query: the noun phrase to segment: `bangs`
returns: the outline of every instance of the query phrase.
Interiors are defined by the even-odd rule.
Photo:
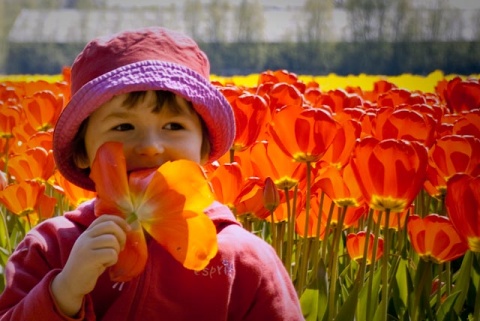
[[[157,113],[161,111],[165,105],[172,112],[178,114],[182,113],[183,109],[176,99],[176,95],[171,91],[157,90],[155,93],[156,99],[155,104],[152,109],[152,112]],[[136,91],[134,92],[130,92],[127,97],[123,103],[123,105],[129,109],[144,101],[147,95],[148,91]],[[189,112],[192,113],[194,112],[193,106],[191,102],[186,100]]]

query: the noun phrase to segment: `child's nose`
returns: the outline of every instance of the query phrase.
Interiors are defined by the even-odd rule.
[[[165,151],[165,147],[160,136],[154,132],[146,133],[141,137],[136,145],[136,153],[140,155],[150,156],[154,156],[162,153]]]

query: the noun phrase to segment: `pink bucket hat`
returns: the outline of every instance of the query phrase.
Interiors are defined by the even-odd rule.
[[[53,151],[57,167],[64,177],[76,185],[89,190],[95,190],[94,184],[87,174],[76,166],[73,157],[72,142],[82,122],[100,106],[114,96],[134,91],[165,90],[170,91],[190,101],[206,125],[210,144],[209,162],[217,159],[229,150],[233,142],[235,131],[234,115],[231,107],[223,95],[209,81],[209,61],[205,54],[192,39],[180,33],[160,27],[151,27],[126,31],[107,37],[97,38],[88,43],[74,61],[71,71],[71,89],[72,97],[60,116],[55,127],[53,141]]]

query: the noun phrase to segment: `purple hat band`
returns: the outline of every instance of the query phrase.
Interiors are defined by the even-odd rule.
[[[87,174],[76,166],[73,157],[72,142],[82,122],[95,110],[114,96],[134,91],[161,90],[167,90],[185,98],[192,103],[195,110],[203,120],[207,128],[210,144],[209,161],[216,160],[230,149],[235,135],[235,124],[233,111],[225,97],[204,77],[191,69],[175,63],[157,60],[144,60],[122,66],[106,73],[88,82],[76,92],[62,113],[55,127],[53,142],[53,151],[57,167],[64,177],[76,185],[89,190],[95,190],[94,182],[89,178]]]

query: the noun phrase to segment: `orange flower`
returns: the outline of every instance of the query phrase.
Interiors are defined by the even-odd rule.
[[[346,243],[347,251],[351,259],[358,261],[363,258],[366,240],[366,231],[361,231],[357,233],[348,233]],[[375,237],[371,232],[369,235],[366,264],[371,264],[372,262]],[[379,237],[378,242],[376,253],[376,257],[375,261],[378,261],[382,257],[384,248],[384,243],[383,238]]]
[[[447,211],[452,223],[460,235],[465,241],[470,249],[475,252],[480,252],[480,175],[474,176],[462,173],[453,176],[448,180],[447,184],[446,203]]]
[[[392,138],[393,139],[404,139],[412,141],[418,141],[427,146],[433,145],[436,126],[436,121],[430,114],[423,114],[417,111],[411,110],[404,108],[393,110],[395,109],[388,107],[390,108],[382,108],[377,111],[375,126],[375,137],[381,140]]]
[[[26,180],[38,180],[45,183],[53,174],[55,167],[52,150],[48,151],[41,147],[37,147],[28,150],[24,153],[12,156],[9,160],[8,165],[8,171],[15,177],[17,181]]]
[[[217,253],[216,229],[213,223],[202,211],[213,202],[214,196],[203,172],[199,165],[186,159],[165,163],[156,170],[144,170],[133,172],[127,176],[126,164],[121,143],[107,142],[100,147],[93,163],[90,176],[96,185],[97,199],[95,206],[95,215],[112,214],[125,218],[133,228],[127,235],[126,250],[119,256],[119,260],[110,270],[111,279],[120,282],[127,281],[141,273],[146,263],[147,253],[142,227],[178,261],[187,269],[202,270]]]
[[[480,174],[480,139],[470,136],[449,135],[442,137],[436,141],[434,145],[430,148],[429,153],[427,175],[427,179],[425,183],[425,188],[429,194],[436,197],[440,197],[445,194],[447,182],[453,175],[460,172],[476,176]]]
[[[411,142],[403,140],[395,140],[391,139],[380,141],[372,137],[368,137],[361,140],[356,147],[354,151],[354,155],[351,161],[352,168],[361,190],[370,208],[383,211],[388,209],[392,212],[402,212],[410,205],[424,183],[427,164],[427,151],[425,147],[416,142]]]
[[[412,246],[424,261],[432,261],[436,263],[441,263],[453,260],[465,254],[468,248],[466,244],[455,229],[451,221],[446,217],[435,214],[430,214],[422,218],[417,215],[412,215],[408,218],[407,229]]]
[[[270,110],[273,114],[277,110],[282,108],[286,106],[303,106],[304,98],[301,92],[295,85],[282,82],[272,84],[267,93],[268,97],[270,98],[269,105]]]
[[[0,193],[0,201],[12,212],[29,222],[33,226],[42,220],[52,216],[56,202],[56,199],[48,196],[44,194],[45,190],[45,185],[35,181],[22,181],[6,186]]]
[[[236,201],[241,191],[244,186],[244,179],[241,168],[238,163],[224,163],[219,166],[215,170],[210,176],[209,174],[209,180],[215,194],[215,199],[223,204],[227,205],[230,209],[234,210]]]
[[[461,113],[463,111],[467,111],[478,108],[480,105],[480,83],[476,80],[463,80],[459,77],[455,77],[455,78],[449,81],[443,93],[449,110],[453,114]]]
[[[17,107],[9,106],[1,104],[0,106],[1,110],[0,115],[0,138],[9,138],[13,137],[12,131],[14,127],[21,123],[21,110]]]
[[[41,91],[33,94],[33,96],[25,98],[22,102],[26,117],[31,130],[30,134],[40,131],[46,131],[54,126],[63,107],[63,96],[57,97],[50,91]]]
[[[236,151],[242,151],[248,148],[256,141],[259,136],[265,129],[266,122],[268,121],[270,114],[266,100],[258,95],[251,94],[246,91],[238,96],[226,96],[230,103],[233,109],[235,117],[235,128],[236,132],[234,142],[232,148]]]
[[[452,130],[452,133],[458,135],[471,135],[475,137],[480,138],[480,109],[476,109],[469,112],[464,113],[461,117],[454,122]]]
[[[277,111],[273,116],[272,123],[270,127],[270,133],[283,152],[297,162],[315,162],[319,161],[335,138],[338,124],[333,118],[331,114],[324,110],[319,108],[305,108],[295,105],[289,105]]]
[[[328,148],[322,158],[321,163],[325,163],[329,164],[334,165],[340,168],[344,167],[349,161],[353,150],[361,133],[361,125],[358,121],[350,119],[342,122],[332,143]]]
[[[95,197],[96,193],[79,187],[70,182],[62,175],[57,171],[54,175],[55,181],[58,186],[53,186],[61,191],[60,192],[64,194],[71,205],[76,208],[82,203]]]
[[[263,203],[266,209],[272,212],[277,208],[280,202],[280,197],[279,192],[275,184],[271,178],[267,177],[265,180],[263,188]]]
[[[350,165],[347,165],[343,171],[334,166],[330,166],[320,169],[313,185],[311,189],[319,188],[323,191],[340,207],[346,206],[357,207],[364,203],[363,197]]]
[[[378,97],[377,103],[379,107],[396,107],[405,104],[413,105],[414,104],[423,104],[427,102],[424,96],[409,90],[400,88],[392,88],[386,92],[382,94]]]
[[[263,180],[270,176],[273,179],[277,187],[282,190],[288,190],[298,185],[300,181],[304,179],[306,175],[306,164],[294,162],[286,155],[274,141],[261,141],[254,144],[250,151],[250,159],[253,170],[253,174]]]

